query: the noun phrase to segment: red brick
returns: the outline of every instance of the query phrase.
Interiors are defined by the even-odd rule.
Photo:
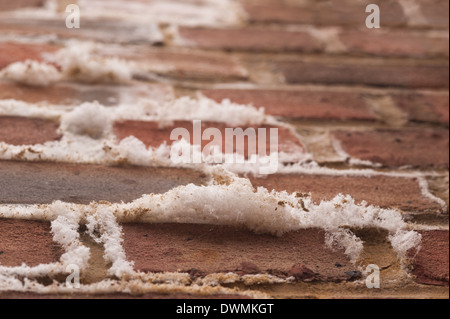
[[[296,62],[277,62],[278,68],[284,75],[288,83],[293,84],[306,84],[304,83],[319,84],[350,85],[362,85],[386,87],[388,86],[412,88],[449,88],[449,70],[448,65],[437,65],[433,64],[412,66],[408,65],[377,65],[341,63]]]
[[[400,131],[394,130],[380,130],[360,132],[334,132],[333,135],[340,143],[345,152],[354,158],[383,164],[385,166],[394,167],[407,166],[427,168],[427,167],[444,168],[448,168],[449,164],[449,130],[439,130],[423,129],[421,130]]]
[[[166,141],[169,146],[173,143],[170,139],[171,131],[176,128],[185,128],[190,132],[191,144],[193,144],[193,123],[186,121],[175,121],[172,127],[159,128],[159,122],[126,121],[115,123],[114,130],[116,135],[120,140],[129,136],[134,136],[145,143],[147,146],[158,147]],[[287,128],[278,127],[279,147],[280,152],[292,153],[298,151],[303,151],[303,148],[299,140]],[[220,130],[222,134],[222,152],[225,153],[225,128],[232,128],[232,126],[222,123],[206,122],[202,122],[202,131],[208,128],[216,128]],[[246,138],[244,145],[234,143],[233,151],[239,154],[248,156],[248,143]],[[254,128],[257,133],[259,128],[267,128],[267,144],[266,154],[270,154],[270,138],[269,134],[270,130],[273,126],[264,125],[259,127],[246,126],[241,128],[244,130],[248,128]],[[210,141],[202,141],[202,151],[209,142]]]
[[[251,299],[250,297],[243,295],[232,295],[234,294],[226,295],[222,294],[216,295],[200,295],[176,293],[160,294],[156,293],[134,294],[121,293],[99,294],[82,294],[78,293],[68,294],[44,294],[28,292],[0,292],[0,300],[5,299],[16,299],[20,300],[37,299],[141,299],[145,300],[150,299],[199,299],[197,300],[206,299]]]
[[[144,194],[157,193],[164,193],[177,186],[191,184],[206,184],[207,178],[199,172],[181,169],[134,167],[127,166],[119,167],[58,163],[20,162],[0,161],[0,187],[1,191],[0,204],[49,204],[56,200],[80,204],[88,204],[94,201],[129,202],[139,198]]]
[[[427,122],[434,123],[449,124],[449,96],[445,94],[409,93],[411,94],[403,94],[393,95],[392,97],[396,104],[407,114],[409,121],[420,122]]]
[[[5,0],[1,0],[0,3],[0,11],[4,11],[15,10],[20,8],[31,7],[40,7],[44,5],[45,1],[46,0],[17,0],[13,1]]]
[[[396,208],[406,212],[417,213],[433,213],[440,212],[442,209],[440,205],[423,196],[418,183],[415,179],[380,176],[371,177],[355,176],[306,175],[292,174],[276,174],[261,178],[249,177],[254,186],[263,186],[269,190],[305,193],[311,193],[313,200],[317,203],[323,200],[330,200],[341,193],[351,195],[357,203],[364,201],[370,204],[384,208]]]
[[[0,219],[0,265],[9,267],[16,266],[21,266],[23,262],[29,266],[36,266],[40,264],[46,264],[59,261],[63,249],[53,242],[49,222],[31,221],[8,219]]]
[[[150,50],[146,48],[142,48],[134,51],[128,50],[120,54],[120,57],[129,60],[138,62],[145,78],[145,72],[149,72],[167,76],[185,79],[208,79],[218,81],[222,79],[233,80],[241,79],[246,79],[248,76],[247,70],[234,58],[222,53],[202,52],[194,52],[178,50],[177,51],[169,50]]]
[[[34,44],[12,43],[4,42],[0,44],[0,69],[2,69],[11,63],[24,61],[28,59],[38,61],[42,61],[42,55],[45,53],[51,53],[57,51],[58,47],[51,45],[38,44]]]
[[[300,2],[272,0],[256,0],[252,1],[246,0],[242,0],[244,7],[248,13],[251,22],[299,24],[320,25],[365,26],[365,20],[367,16],[365,11],[367,3],[350,0],[331,1],[333,0],[319,1],[298,1]],[[383,15],[382,20],[383,25],[389,27],[406,25],[407,20],[402,8],[398,1],[392,0],[382,0],[377,2]]]
[[[162,44],[163,39],[159,33],[153,34],[149,27],[149,32],[143,32],[142,24],[135,24],[123,21],[119,22],[112,20],[112,21],[104,19],[97,21],[82,19],[81,28],[76,28],[70,29],[66,27],[64,20],[57,19],[53,20],[31,19],[14,19],[3,19],[0,23],[0,32],[6,34],[12,35],[33,36],[45,36],[50,34],[59,38],[64,39],[92,40],[102,42],[106,42],[129,43],[133,44],[137,43]]]
[[[300,263],[313,270],[324,279],[346,279],[345,271],[354,270],[352,265],[341,251],[334,252],[325,248],[324,231],[312,229],[288,233],[281,237],[277,237],[269,235],[257,235],[244,229],[221,226],[181,224],[123,224],[124,241],[123,245],[128,259],[135,262],[135,270],[150,272],[178,271],[191,272],[194,268],[199,275],[220,272],[231,272],[242,273],[242,263],[252,263],[263,273],[271,273],[286,276],[293,265]],[[342,264],[341,268],[335,267],[336,263]]]
[[[305,119],[336,120],[367,120],[372,121],[377,119],[367,104],[362,94],[350,92],[316,91],[310,90],[231,90],[224,89],[222,90],[205,90],[201,92],[205,95],[217,101],[228,99],[236,103],[245,104],[250,104],[256,107],[264,107],[267,114],[286,118]]]
[[[409,32],[385,31],[381,29],[380,30],[360,31],[345,31],[340,34],[340,39],[347,48],[349,53],[354,54],[367,54],[379,56],[407,57],[422,58],[430,58],[437,57],[448,58],[449,52],[448,37],[433,37],[425,35],[421,35],[413,34]]]
[[[422,242],[420,251],[416,254],[416,251],[411,251],[409,256],[413,258],[413,275],[415,275],[418,283],[430,285],[438,285],[449,286],[449,234],[448,229],[444,231],[425,231],[421,232],[422,236]]]
[[[425,17],[426,21],[425,26],[433,28],[449,29],[449,1],[445,0],[419,0],[421,7],[421,14]]]
[[[306,32],[283,31],[279,30],[263,29],[215,29],[181,28],[180,33],[181,37],[188,43],[201,48],[214,49],[234,50],[263,51],[281,51],[316,52],[320,51],[324,48],[321,43]]]
[[[122,102],[131,103],[137,103],[139,99],[151,98],[151,99],[162,102],[172,99],[174,95],[172,87],[164,84],[136,84],[128,86],[112,85],[88,85],[69,83],[56,83],[55,85],[47,87],[37,87],[25,86],[7,82],[0,82],[0,99],[14,99],[24,101],[30,103],[45,103],[61,105],[79,105],[85,102],[90,102],[97,101],[106,106],[117,105]]]
[[[25,145],[42,144],[46,142],[58,140],[61,136],[56,132],[59,127],[59,123],[47,120],[38,119],[21,117],[8,117],[0,116],[0,142],[4,142],[8,144],[19,145]]]

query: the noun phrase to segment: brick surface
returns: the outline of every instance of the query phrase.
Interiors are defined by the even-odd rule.
[[[151,294],[153,293],[141,294],[137,293],[133,294],[122,293],[100,294],[45,294],[14,292],[0,292],[0,300],[5,299],[29,300],[30,299],[122,299],[138,299],[149,300],[154,299],[158,300],[171,299],[193,299],[197,300],[206,299],[251,299],[250,297],[243,295],[232,295],[234,294],[226,295],[222,294],[216,295],[199,295],[175,293],[171,294]]]
[[[69,83],[56,83],[55,85],[47,87],[36,87],[26,86],[5,82],[0,82],[0,99],[13,99],[23,101],[30,103],[43,103],[72,106],[73,105],[79,105],[86,102],[92,102],[97,101],[103,105],[108,106],[117,105],[121,103],[137,103],[139,99],[144,99],[146,98],[161,102],[167,101],[173,99],[174,95],[172,87],[164,84],[137,84],[128,86],[112,85],[88,85]]]
[[[156,25],[143,26],[138,24],[124,22],[120,23],[106,19],[95,21],[84,19],[79,23],[83,26],[79,28],[67,28],[65,24],[65,20],[58,19],[52,20],[37,20],[31,18],[27,19],[3,19],[0,22],[0,32],[5,34],[21,36],[45,36],[49,34],[60,39],[68,39],[89,40],[102,42],[135,43],[144,43],[157,45],[162,44],[164,39]]]
[[[403,31],[404,32],[393,31],[385,32],[381,29],[377,30],[363,31],[345,31],[341,33],[339,37],[341,42],[345,45],[349,53],[354,54],[367,54],[379,56],[411,57],[420,58],[431,58],[435,57],[448,58],[449,54],[449,48],[448,37],[433,37],[426,35],[419,35]]]
[[[365,13],[366,3],[348,0],[340,1],[334,1],[330,0],[324,1],[301,1],[297,2],[293,1],[262,0],[241,0],[252,22],[275,23],[324,25],[359,26],[365,26],[365,21],[367,14]],[[399,2],[391,0],[382,0],[377,2],[383,15],[383,25],[392,27],[406,25],[407,19]]]
[[[45,1],[46,0],[19,0],[13,1],[3,0],[1,1],[0,2],[0,12],[2,11],[6,11],[13,10],[26,7],[39,7],[44,5]]]
[[[322,44],[308,33],[304,32],[285,31],[261,29],[231,29],[226,30],[220,29],[198,29],[180,28],[180,34],[183,40],[198,47],[212,49],[260,51],[285,51],[308,52],[317,52],[323,49]]]
[[[175,121],[171,127],[159,128],[159,123],[155,122],[128,121],[114,123],[114,130],[116,135],[120,140],[129,136],[133,136],[144,142],[147,146],[158,147],[165,142],[169,145],[173,144],[170,138],[172,130],[176,128],[185,128],[190,132],[191,144],[193,144],[193,123],[186,121]],[[297,137],[286,128],[278,127],[279,147],[279,152],[291,153],[299,151],[303,151],[303,147]],[[208,128],[216,128],[220,130],[222,135],[222,153],[225,153],[226,145],[225,136],[226,138],[225,129],[234,127],[223,123],[202,122],[202,132]],[[233,152],[237,152],[238,154],[248,156],[247,138],[243,144],[237,141],[233,142]],[[255,132],[258,132],[258,128],[266,128],[266,147],[266,154],[270,154],[270,138],[269,134],[270,130],[273,126],[264,125],[259,127],[253,127],[249,126],[241,127],[244,131],[248,128],[255,128]],[[207,140],[202,140],[202,150],[211,141]]]
[[[419,213],[435,213],[442,210],[440,205],[424,197],[417,181],[413,179],[405,178],[399,178],[380,176],[373,177],[351,176],[304,175],[290,174],[276,174],[261,178],[250,177],[250,179],[255,187],[262,186],[271,190],[305,193],[311,193],[313,200],[317,203],[323,200],[331,200],[340,193],[351,195],[357,203],[365,201],[369,204],[385,208],[396,208],[406,212]]]
[[[19,145],[25,145],[42,144],[46,142],[58,140],[60,136],[57,132],[60,124],[57,122],[46,120],[21,117],[10,117],[0,116],[0,142],[4,142],[8,144]]]
[[[421,14],[425,17],[425,26],[445,29],[449,29],[449,1],[443,0],[419,0],[418,2],[420,5],[421,10]]]
[[[305,230],[287,234],[282,237],[276,237],[268,235],[256,235],[246,230],[229,227],[204,225],[150,224],[123,224],[125,251],[128,259],[135,262],[135,269],[148,272],[181,271],[204,275],[217,272],[235,272],[241,274],[251,274],[255,271],[274,274],[286,277],[292,266],[299,263],[310,269],[324,279],[331,280],[342,280],[348,278],[344,272],[353,270],[354,266],[350,263],[341,251],[333,252],[324,247],[324,232],[319,230]],[[336,262],[343,267],[335,267]]]
[[[40,264],[45,264],[59,261],[63,249],[53,242],[49,222],[33,221],[6,219],[0,219],[0,266],[8,266],[6,267],[20,266],[24,263],[30,266],[36,266]]]
[[[422,245],[419,252],[413,251],[410,252],[410,257],[414,259],[413,266],[414,268],[412,273],[416,276],[416,281],[421,284],[438,285],[442,285],[449,286],[449,234],[448,229],[444,231],[427,231],[421,232],[422,236]]]
[[[409,121],[422,122],[449,124],[449,96],[446,94],[410,93],[412,94],[400,94],[392,96],[395,103],[407,114]]]
[[[175,169],[127,167],[108,167],[104,166],[57,163],[35,163],[0,161],[0,204],[47,204],[57,200],[81,204],[88,204],[93,201],[128,202],[140,198],[143,194],[158,193],[164,193],[175,187],[191,183],[202,184],[206,181],[206,177],[196,171]]]
[[[317,91],[297,90],[224,90],[203,90],[202,93],[208,97],[220,102],[224,99],[229,99],[234,102],[244,104],[251,104],[256,107],[265,107],[266,114],[293,119],[348,120],[354,120],[371,121],[376,120],[376,117],[367,104],[362,94],[350,92]]]
[[[448,130],[429,130],[422,130],[401,131],[393,130],[380,130],[361,132],[345,132],[341,131],[333,133],[334,137],[339,141],[344,151],[354,158],[370,161],[374,163],[380,163],[386,166],[395,167],[405,166],[424,167],[448,168],[449,162],[449,134]]]
[[[42,44],[26,44],[18,43],[0,42],[0,70],[12,63],[17,62],[24,61],[28,59],[38,61],[42,61],[42,55],[45,53],[51,53],[57,51],[58,47],[52,45]]]
[[[376,65],[371,65],[343,63],[293,62],[278,62],[277,67],[284,75],[288,83],[293,84],[301,84],[305,83],[318,84],[353,85],[363,85],[384,87],[427,88],[449,88],[449,70],[448,65],[432,65],[412,66],[386,65],[388,64]]]
[[[164,51],[158,50],[149,50],[145,48],[141,48],[138,52],[133,51],[125,52],[121,55],[122,58],[138,62],[143,73],[150,72],[162,75],[166,75],[183,79],[194,79],[233,80],[246,79],[248,76],[247,70],[239,63],[237,59],[221,53],[197,52],[193,52],[178,50],[168,50]]]

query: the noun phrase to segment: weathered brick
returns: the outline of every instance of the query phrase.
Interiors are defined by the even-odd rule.
[[[370,64],[338,63],[300,62],[279,62],[277,65],[278,69],[283,73],[288,83],[295,84],[309,83],[314,84],[353,85],[364,85],[386,87],[390,86],[412,88],[449,88],[449,70],[448,65],[438,65],[434,64],[424,65],[406,65]]]
[[[249,76],[247,70],[234,58],[228,55],[220,53],[204,52],[195,52],[179,50],[150,50],[146,48],[142,48],[138,50],[122,52],[119,57],[129,60],[138,62],[144,78],[148,72],[185,79],[207,79],[219,81],[224,79],[229,80],[245,79]]]
[[[394,130],[380,130],[359,132],[343,132],[345,131],[334,132],[333,135],[340,143],[344,151],[352,157],[357,159],[370,161],[374,163],[380,163],[385,166],[394,167],[409,166],[427,168],[425,167],[448,168],[449,164],[449,131],[436,129],[435,130],[429,129],[402,131]]]
[[[447,229],[442,231],[422,231],[422,240],[421,247],[418,253],[415,250],[410,252],[410,257],[413,258],[413,275],[415,275],[417,283],[432,285],[440,285],[449,286],[449,233]]]
[[[0,116],[0,142],[16,145],[26,145],[41,144],[50,141],[58,140],[61,136],[56,132],[59,127],[59,123],[52,121],[33,118],[19,117],[12,117]]]
[[[169,145],[173,143],[170,139],[171,131],[176,128],[185,128],[190,132],[191,144],[193,144],[193,123],[186,121],[175,121],[172,126],[168,127],[160,128],[158,122],[126,121],[114,123],[114,130],[116,135],[120,140],[129,136],[133,136],[144,142],[147,146],[158,147],[165,142]],[[283,151],[287,153],[302,152],[303,148],[298,138],[287,129],[282,127],[278,127],[279,152]],[[232,126],[222,123],[202,122],[202,132],[208,128],[216,128],[220,130],[222,134],[222,152],[225,153],[225,149],[227,144],[225,130],[227,128],[233,128]],[[233,151],[241,155],[248,156],[248,142],[246,138],[243,144],[233,141]],[[266,141],[266,154],[270,154],[270,138],[269,134],[270,130],[273,126],[264,125],[259,127],[246,126],[241,128],[245,130],[253,127],[258,134],[258,128],[266,128]],[[202,140],[202,150],[210,141]]]
[[[143,27],[142,24],[135,24],[132,22],[121,21],[119,24],[115,21],[104,19],[100,21],[82,19],[82,27],[78,28],[67,28],[64,20],[58,19],[53,20],[47,19],[13,19],[3,19],[0,23],[0,33],[12,35],[31,36],[45,36],[50,34],[59,38],[64,39],[92,40],[102,42],[128,43],[132,44],[139,43],[143,43],[159,45],[163,43],[163,37],[156,25],[150,25]]]
[[[349,0],[335,1],[330,0],[322,1],[298,1],[256,0],[252,1],[246,0],[242,0],[244,7],[248,13],[251,22],[278,23],[319,25],[364,26],[367,15],[365,11],[367,3]],[[394,0],[382,0],[377,2],[383,15],[382,20],[383,25],[389,27],[406,25],[407,19],[399,2]]]
[[[340,34],[340,41],[347,47],[349,54],[367,54],[379,56],[407,57],[422,58],[436,58],[434,57],[448,58],[449,52],[448,37],[440,36],[419,35],[405,31],[392,31],[386,32],[380,28],[379,30],[361,31],[345,31]]]
[[[28,59],[38,61],[42,61],[42,55],[45,53],[51,53],[57,51],[58,47],[52,45],[44,44],[28,44],[20,43],[0,42],[0,70],[12,63],[17,62],[24,61]]]
[[[433,28],[449,29],[449,1],[443,0],[419,0],[418,2],[420,5],[421,10],[421,14],[425,17],[426,21],[425,26]]]
[[[168,101],[174,98],[174,93],[171,86],[163,84],[134,84],[129,86],[125,85],[87,85],[71,83],[57,83],[48,87],[34,87],[5,82],[0,82],[0,99],[12,99],[24,101],[30,103],[45,103],[61,105],[79,105],[85,102],[90,102],[97,101],[103,105],[108,106],[117,105],[121,103],[137,103],[139,99],[143,99],[148,98],[160,102]]]
[[[365,201],[369,204],[385,208],[396,208],[406,212],[417,213],[433,213],[440,212],[442,209],[440,205],[423,196],[417,180],[409,178],[401,178],[382,176],[367,177],[361,176],[341,176],[319,175],[281,174],[275,174],[262,178],[249,177],[254,186],[262,186],[270,190],[283,191],[305,193],[311,193],[313,201],[317,203],[323,200],[331,200],[340,193],[351,195],[357,203]]]
[[[223,294],[213,295],[198,295],[194,294],[172,293],[163,294],[153,293],[138,294],[133,291],[133,294],[123,293],[97,294],[83,294],[77,293],[67,294],[68,293],[61,294],[47,294],[27,292],[0,292],[0,300],[5,299],[5,300],[10,299],[24,300],[33,299],[141,299],[145,300],[150,299],[162,299],[160,300],[169,299],[193,299],[197,300],[206,299],[251,299],[249,296],[232,294],[227,295]]]
[[[58,261],[63,249],[57,245],[52,239],[49,222],[32,221],[9,219],[0,219],[0,266],[5,266],[9,267],[16,266],[21,266],[23,262],[29,266],[36,266],[40,264],[46,264]]]
[[[46,0],[19,0],[13,1],[5,0],[1,0],[0,3],[0,11],[6,11],[13,10],[21,8],[30,7],[40,7],[44,5],[45,1]]]
[[[449,96],[446,94],[437,94],[417,93],[413,93],[392,95],[392,98],[398,106],[401,109],[406,113],[410,121],[449,124]]]
[[[124,248],[128,259],[135,262],[135,269],[148,272],[180,271],[187,272],[195,271],[198,276],[219,272],[233,272],[244,274],[245,264],[254,264],[260,273],[269,273],[286,276],[293,265],[300,263],[317,273],[325,280],[346,279],[345,271],[353,270],[354,266],[350,263],[341,250],[334,252],[325,248],[324,231],[313,229],[288,233],[281,237],[266,235],[257,235],[244,229],[222,226],[179,224],[123,224],[124,242]],[[335,267],[336,262],[343,266],[339,268]]]
[[[264,107],[267,114],[286,118],[305,119],[334,120],[367,120],[372,121],[377,119],[365,100],[363,95],[359,93],[337,91],[295,90],[239,90],[221,89],[219,90],[203,90],[202,93],[208,97],[218,101],[225,99],[229,99],[235,103],[250,104],[256,107]]]
[[[0,161],[0,187],[1,191],[0,204],[47,204],[58,200],[80,204],[88,204],[93,201],[128,202],[140,198],[143,194],[158,193],[164,193],[175,187],[191,183],[202,184],[206,181],[206,177],[200,173],[194,171],[178,169],[132,167],[112,167],[93,165],[88,165],[57,163],[18,162]]]
[[[317,52],[322,50],[323,46],[319,41],[314,38],[307,32],[286,31],[266,29],[215,29],[181,28],[180,33],[182,39],[188,43],[201,48],[231,50],[266,51],[278,51]]]

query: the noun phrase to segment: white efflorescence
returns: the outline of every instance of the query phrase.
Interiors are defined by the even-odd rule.
[[[101,57],[94,54],[96,47],[96,43],[75,41],[67,44],[65,48],[61,49],[52,56],[48,56],[47,58],[61,66],[62,72],[66,78],[90,83],[126,83],[131,81],[132,77],[133,64],[115,57]]]
[[[56,67],[50,64],[29,60],[24,61],[26,62],[19,62],[13,63],[9,65],[5,68],[0,71],[0,79],[11,81],[17,83],[26,85],[43,87],[48,86],[62,79],[62,75]]]

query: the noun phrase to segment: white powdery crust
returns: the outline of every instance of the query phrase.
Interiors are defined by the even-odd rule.
[[[60,65],[62,70],[63,75],[67,78],[90,83],[127,83],[131,81],[133,69],[132,63],[116,58],[108,58],[97,56],[93,53],[96,49],[96,44],[76,41],[70,43],[64,48],[55,53],[54,56],[49,56],[48,59]]]
[[[24,62],[19,62],[13,63],[7,66],[7,67],[0,71],[0,79],[11,81],[16,83],[34,86],[44,87],[52,84],[61,80],[62,79],[62,75],[57,68],[52,65],[46,63],[42,63],[35,61],[27,60]]]

